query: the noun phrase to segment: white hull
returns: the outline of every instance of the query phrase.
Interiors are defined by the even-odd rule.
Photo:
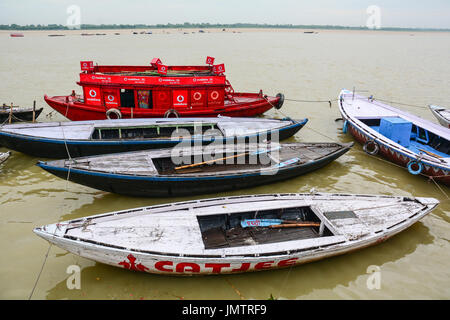
[[[35,229],[37,234],[55,245],[75,254],[98,262],[137,271],[170,275],[202,275],[236,273],[289,267],[346,253],[382,242],[412,225],[422,218],[437,206],[438,200],[422,198],[414,199],[380,196],[281,194],[283,195],[263,195],[223,198],[193,201],[130,210],[85,218]],[[332,231],[334,235],[315,238],[219,249],[205,249],[199,241],[198,228],[195,224],[197,216],[210,215],[221,208],[227,212],[232,212],[236,207],[257,209],[259,204],[262,208],[274,207],[281,204],[290,207],[294,204],[302,206],[309,205],[315,209],[322,223]],[[337,211],[351,209],[358,215],[357,220],[345,218],[330,221],[319,213],[325,210]],[[148,237],[149,233],[154,233],[156,229],[160,232],[151,242]],[[152,227],[145,227],[148,219],[153,219]],[[140,221],[140,225],[126,223],[128,218],[135,222]],[[164,224],[167,218],[171,219],[173,225]],[[174,234],[174,229],[182,234]],[[371,221],[373,225],[367,225]]]

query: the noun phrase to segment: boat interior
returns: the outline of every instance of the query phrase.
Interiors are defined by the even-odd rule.
[[[231,152],[211,154],[207,159],[204,154],[196,154],[185,156],[184,155],[181,164],[174,163],[173,158],[169,157],[154,158],[153,162],[158,173],[162,175],[178,175],[196,173],[203,173],[234,172],[241,170],[257,170],[270,167],[274,161],[267,152],[258,154],[250,152],[244,152],[234,151]]]
[[[205,249],[212,249],[225,248],[282,242],[284,241],[310,239],[322,237],[326,237],[335,235],[322,223],[319,228],[314,226],[280,228],[260,227],[251,227],[243,228],[240,222],[246,219],[279,219],[299,222],[315,222],[320,223],[321,221],[315,211],[309,206],[244,212],[228,214],[219,214],[203,216],[197,216]]]
[[[222,131],[218,128],[217,124],[206,124],[208,123],[196,124],[190,124],[192,125],[187,124],[179,125],[174,124],[172,125],[155,125],[143,126],[121,127],[108,128],[100,127],[94,128],[90,138],[93,140],[105,140],[128,139],[166,138],[187,136],[198,135],[219,136],[223,136]]]
[[[450,141],[447,140],[425,129],[407,121],[401,121],[404,119],[397,117],[388,117],[384,118],[373,118],[367,119],[359,118],[359,120],[374,130],[415,153],[425,153],[432,156],[436,156],[439,158],[447,158],[450,154]],[[384,125],[386,119],[401,119],[395,123],[393,121],[391,127]]]

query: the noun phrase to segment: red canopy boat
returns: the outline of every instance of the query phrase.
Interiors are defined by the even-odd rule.
[[[54,109],[71,120],[94,120],[118,118],[188,117],[212,117],[217,116],[250,117],[262,114],[273,107],[280,109],[284,100],[284,95],[280,93],[275,97],[270,97],[261,93],[237,93],[226,78],[224,64],[213,65],[214,58],[208,57],[206,66],[164,66],[159,58],[154,58],[150,66],[102,66],[96,65],[91,61],[81,61],[80,81],[76,83],[83,87],[83,96],[76,95],[74,90],[69,96],[45,97],[45,101]]]

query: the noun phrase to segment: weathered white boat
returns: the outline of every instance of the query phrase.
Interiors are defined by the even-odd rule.
[[[65,158],[151,149],[169,147],[173,147],[182,142],[203,145],[213,142],[247,141],[280,140],[287,139],[296,133],[307,123],[308,119],[303,119],[298,121],[290,119],[244,118],[218,117],[214,118],[169,118],[102,120],[66,122],[38,123],[5,125],[0,127],[0,144],[11,149],[34,156],[49,158]]]
[[[362,144],[364,151],[371,155],[380,155],[392,162],[407,168],[412,175],[421,175],[450,186],[450,130],[432,122],[380,102],[375,99],[362,96],[347,90],[342,90],[339,97],[339,109],[344,120],[343,133],[349,132],[356,140]]]
[[[0,164],[1,164],[7,160],[10,156],[11,154],[11,152],[7,151],[9,152],[4,153],[0,152]]]
[[[450,110],[445,108],[433,105],[429,105],[429,107],[432,112],[438,120],[441,125],[447,128],[450,128]]]
[[[53,224],[33,229],[36,234],[63,249],[88,259],[131,270],[170,275],[220,274],[245,272],[288,267],[346,253],[382,242],[407,228],[425,216],[439,204],[438,200],[431,198],[414,198],[395,196],[328,194],[278,194],[239,196],[199,200],[166,204],[108,213]],[[251,220],[256,227],[242,227],[246,219],[280,219],[289,223],[276,227],[265,227]]]

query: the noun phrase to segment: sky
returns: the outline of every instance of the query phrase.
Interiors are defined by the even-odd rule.
[[[365,26],[371,14],[367,12],[367,8],[372,5],[379,7],[381,27],[444,28],[450,28],[450,0],[298,0],[0,0],[0,24],[66,24],[72,13],[66,10],[72,5],[77,5],[80,10],[80,23],[85,24],[160,24],[189,22],[194,23],[220,23],[229,24],[242,22],[265,24],[326,25],[357,26]]]

